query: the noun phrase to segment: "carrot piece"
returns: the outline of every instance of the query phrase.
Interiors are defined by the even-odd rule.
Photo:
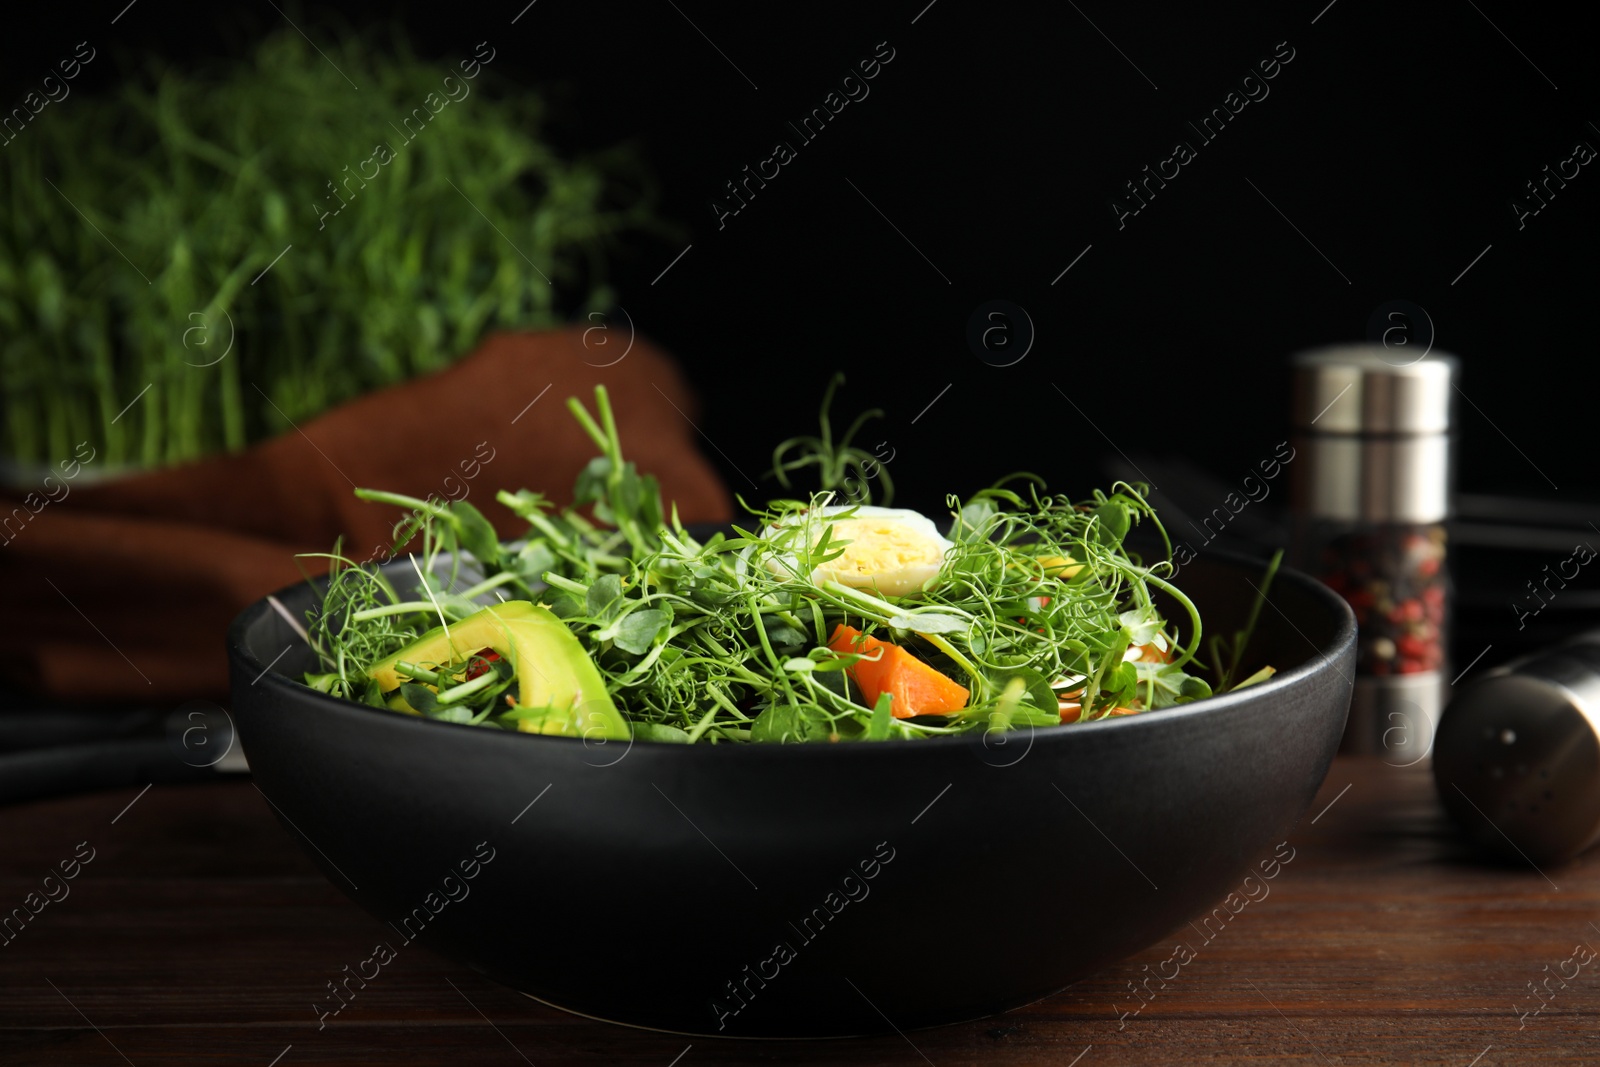
[[[854,628],[838,623],[827,645],[836,653],[849,654],[876,655],[876,659],[863,659],[847,669],[869,705],[875,705],[881,692],[889,692],[892,697],[892,713],[897,719],[929,714],[948,714],[964,707],[969,696],[968,690],[899,646],[864,635]]]

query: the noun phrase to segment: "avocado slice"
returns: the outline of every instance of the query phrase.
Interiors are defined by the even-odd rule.
[[[520,731],[540,734],[624,740],[631,737],[629,726],[611,700],[600,674],[572,631],[546,607],[517,599],[493,605],[450,625],[447,634],[443,626],[432,629],[390,657],[369,668],[368,673],[387,694],[405,682],[393,666],[401,660],[420,666],[456,663],[484,648],[489,647],[514,664],[519,682],[518,706],[527,714],[517,722]]]

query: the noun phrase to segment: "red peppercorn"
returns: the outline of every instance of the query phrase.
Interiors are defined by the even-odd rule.
[[[1361,632],[1358,672],[1376,675],[1412,674],[1443,667],[1448,577],[1444,565],[1444,534],[1438,527],[1397,525],[1361,530],[1329,531],[1333,538],[1320,544],[1321,576],[1328,586],[1343,597],[1351,607]]]

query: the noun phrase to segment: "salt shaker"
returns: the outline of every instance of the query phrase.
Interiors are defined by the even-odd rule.
[[[1452,476],[1452,411],[1457,359],[1437,352],[1408,361],[1382,345],[1342,345],[1301,352],[1294,359],[1291,563],[1324,581],[1348,601],[1358,620],[1358,652],[1351,709],[1340,751],[1383,754],[1389,764],[1409,766],[1427,759],[1444,699],[1451,592],[1446,557]]]
[[[1516,659],[1461,686],[1440,722],[1432,768],[1440,796],[1446,808],[1480,844],[1514,859],[1517,855],[1536,864],[1559,862],[1575,856],[1600,840],[1600,632],[1584,633],[1557,647]]]

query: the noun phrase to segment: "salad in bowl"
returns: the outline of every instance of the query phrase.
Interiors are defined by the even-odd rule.
[[[474,504],[358,489],[364,500],[407,508],[388,555],[419,539],[410,584],[391,581],[379,566],[333,551],[326,594],[307,614],[304,632],[320,663],[304,680],[319,691],[406,714],[482,727],[553,735],[695,744],[883,741],[1074,724],[1166,708],[1265,679],[1271,667],[1234,682],[1247,631],[1211,642],[1209,669],[1202,666],[1200,613],[1171,581],[1170,546],[1141,485],[1121,483],[1081,500],[1048,493],[1038,477],[1016,474],[965,499],[951,497],[947,528],[921,513],[871,504],[871,481],[893,488],[877,462],[850,443],[863,418],[835,443],[824,404],[821,436],[787,441],[774,452],[774,472],[786,489],[797,471],[816,467],[821,488],[803,498],[773,499],[725,531],[690,531],[663,505],[656,481],[626,459],[604,387],[592,413],[574,397],[567,405],[600,450],[578,479],[573,505],[557,509],[539,493],[500,491],[495,500],[528,523],[524,538],[504,545]],[[1168,552],[1148,563],[1124,545],[1132,528],[1151,526]],[[1158,590],[1182,608],[1181,620],[1164,618],[1153,594]]]

